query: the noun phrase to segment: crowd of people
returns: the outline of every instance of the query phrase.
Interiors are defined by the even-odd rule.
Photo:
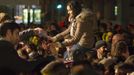
[[[112,22],[107,22],[99,23],[98,27],[97,28],[97,23],[96,14],[95,14],[90,10],[82,7],[81,4],[76,1],[70,1],[67,5],[67,11],[69,16],[68,18],[69,26],[62,29],[55,23],[49,23],[43,27],[34,26],[30,27],[25,27],[20,24],[15,23],[8,15],[4,13],[0,13],[0,64],[0,74],[3,75],[134,75],[134,25],[128,25],[126,29],[125,29],[120,25],[113,25]]]

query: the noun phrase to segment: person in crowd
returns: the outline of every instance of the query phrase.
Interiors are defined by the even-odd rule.
[[[122,25],[118,24],[115,24],[113,27],[113,34],[118,34],[119,32],[119,34],[123,32],[124,31]]]
[[[115,45],[117,42],[125,39],[123,35],[118,33],[119,34],[114,34],[112,38],[112,45]]]
[[[70,1],[69,3],[68,1],[67,7],[67,11],[69,15],[69,19],[68,17],[70,24],[70,26],[64,31],[60,33],[55,36],[50,38],[53,42],[56,42],[60,40],[61,39],[65,39],[63,38],[67,35],[69,35],[68,39],[66,36],[66,39],[60,43],[59,44],[60,47],[64,47],[71,46],[70,48],[72,51],[72,52],[77,49],[81,49],[82,50],[86,49],[90,49],[94,46],[95,40],[94,36],[94,32],[93,32],[96,26],[96,17],[94,13],[88,9],[84,8],[83,9],[80,3],[76,1]]]
[[[15,46],[19,41],[19,32],[20,28],[18,24],[14,22],[6,22],[8,23],[3,23],[0,27],[0,37],[1,35],[0,42],[0,50],[1,48],[0,53],[0,61],[1,59],[0,66],[0,70],[7,69],[14,71],[16,73],[20,73],[22,72],[29,73],[35,70],[38,65],[42,63],[41,62],[45,61],[43,60],[36,61],[30,62],[29,62],[20,58],[18,55],[16,49],[15,51]]]
[[[90,50],[84,50],[78,49],[74,51],[73,54],[73,62],[84,61],[82,60],[87,60],[86,52]]]
[[[105,40],[105,37],[107,33],[107,24],[105,23],[100,23],[99,32],[99,33],[101,36],[102,40]]]
[[[95,50],[89,51],[91,50],[88,51],[85,53],[87,61],[88,61],[92,64],[91,65],[97,64],[99,60],[98,61],[97,52]]]
[[[48,31],[49,29],[48,34],[50,36],[54,36],[60,32],[60,29],[58,25],[54,23],[50,23],[49,27],[48,25]]]
[[[120,63],[116,65],[115,66],[115,75],[131,75],[131,74],[134,70],[134,66],[132,66],[129,64],[124,63]]]
[[[107,57],[108,50],[107,49],[107,43],[105,41],[101,40],[100,40],[96,42],[95,47],[97,52],[97,56],[99,60],[100,60]]]
[[[68,75],[69,72],[68,69],[67,69],[65,64],[61,61],[59,60],[55,60],[57,61],[53,61],[48,64],[41,70],[41,74],[44,75]]]
[[[121,34],[114,34],[111,41],[112,41],[110,46],[112,47],[110,47],[111,53],[115,53],[111,51],[113,51],[115,47],[117,42],[125,39],[123,35]]]
[[[88,61],[79,61],[74,63],[73,63],[72,67],[70,71],[70,75],[100,75],[98,74],[97,73],[93,68]]]
[[[128,66],[132,66],[129,68],[129,71],[128,75],[133,75],[134,73],[134,55],[130,55],[125,61],[124,63],[130,65]]]
[[[134,55],[130,55],[125,61],[124,63],[129,64],[133,66],[134,66]]]
[[[117,63],[122,62],[123,62],[127,59],[129,55],[129,51],[127,43],[124,41],[118,41],[114,47],[111,51],[111,55],[113,59],[115,59]]]
[[[124,41],[127,43],[129,50],[130,55],[133,55],[134,53],[133,38],[133,35],[132,34],[128,32],[126,32],[122,33],[122,34],[124,38]]]

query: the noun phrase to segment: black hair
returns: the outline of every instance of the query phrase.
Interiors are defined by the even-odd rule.
[[[0,27],[0,35],[2,36],[6,36],[7,31],[10,30],[11,30],[12,33],[15,29],[19,29],[20,31],[20,28],[18,24],[12,21],[13,22],[9,22],[3,23]]]
[[[67,6],[71,6],[70,7],[73,11],[75,14],[76,17],[82,10],[82,7],[80,3],[77,1],[69,1],[67,4]]]

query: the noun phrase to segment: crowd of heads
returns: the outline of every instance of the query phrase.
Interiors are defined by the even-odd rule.
[[[14,44],[18,53],[19,56],[23,59],[30,61],[36,61],[36,59],[41,57],[45,58],[51,56],[55,59],[51,62],[41,68],[40,73],[43,75],[128,75],[133,75],[134,69],[134,32],[133,25],[128,25],[128,29],[122,29],[124,28],[120,25],[114,25],[113,26],[111,22],[105,23],[101,23],[99,26],[99,31],[96,32],[93,37],[95,37],[96,41],[95,39],[94,47],[88,50],[83,50],[79,49],[75,51],[72,55],[73,59],[67,61],[63,58],[64,54],[67,49],[68,48],[58,48],[56,43],[52,43],[47,37],[47,35],[52,36],[54,36],[60,32],[61,32],[59,26],[54,23],[49,23],[43,27],[38,29],[43,30],[43,28],[46,34],[46,35],[41,34],[40,32],[36,30],[38,28],[34,27],[30,28],[25,28],[21,29],[20,25],[16,23],[13,21],[9,21],[9,16],[5,16],[1,19],[0,17],[0,37],[4,37]],[[80,13],[82,11],[81,6],[78,2],[71,1],[68,5],[68,10],[73,9],[70,14],[74,14],[75,15],[71,17],[74,17]],[[7,15],[2,13],[3,15]]]

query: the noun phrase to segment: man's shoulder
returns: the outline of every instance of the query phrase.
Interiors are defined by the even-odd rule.
[[[0,48],[6,48],[13,47],[13,45],[9,42],[5,40],[1,39],[0,40]]]
[[[0,40],[0,45],[3,44],[3,45],[6,44],[11,44],[11,43],[5,40],[1,39]]]

